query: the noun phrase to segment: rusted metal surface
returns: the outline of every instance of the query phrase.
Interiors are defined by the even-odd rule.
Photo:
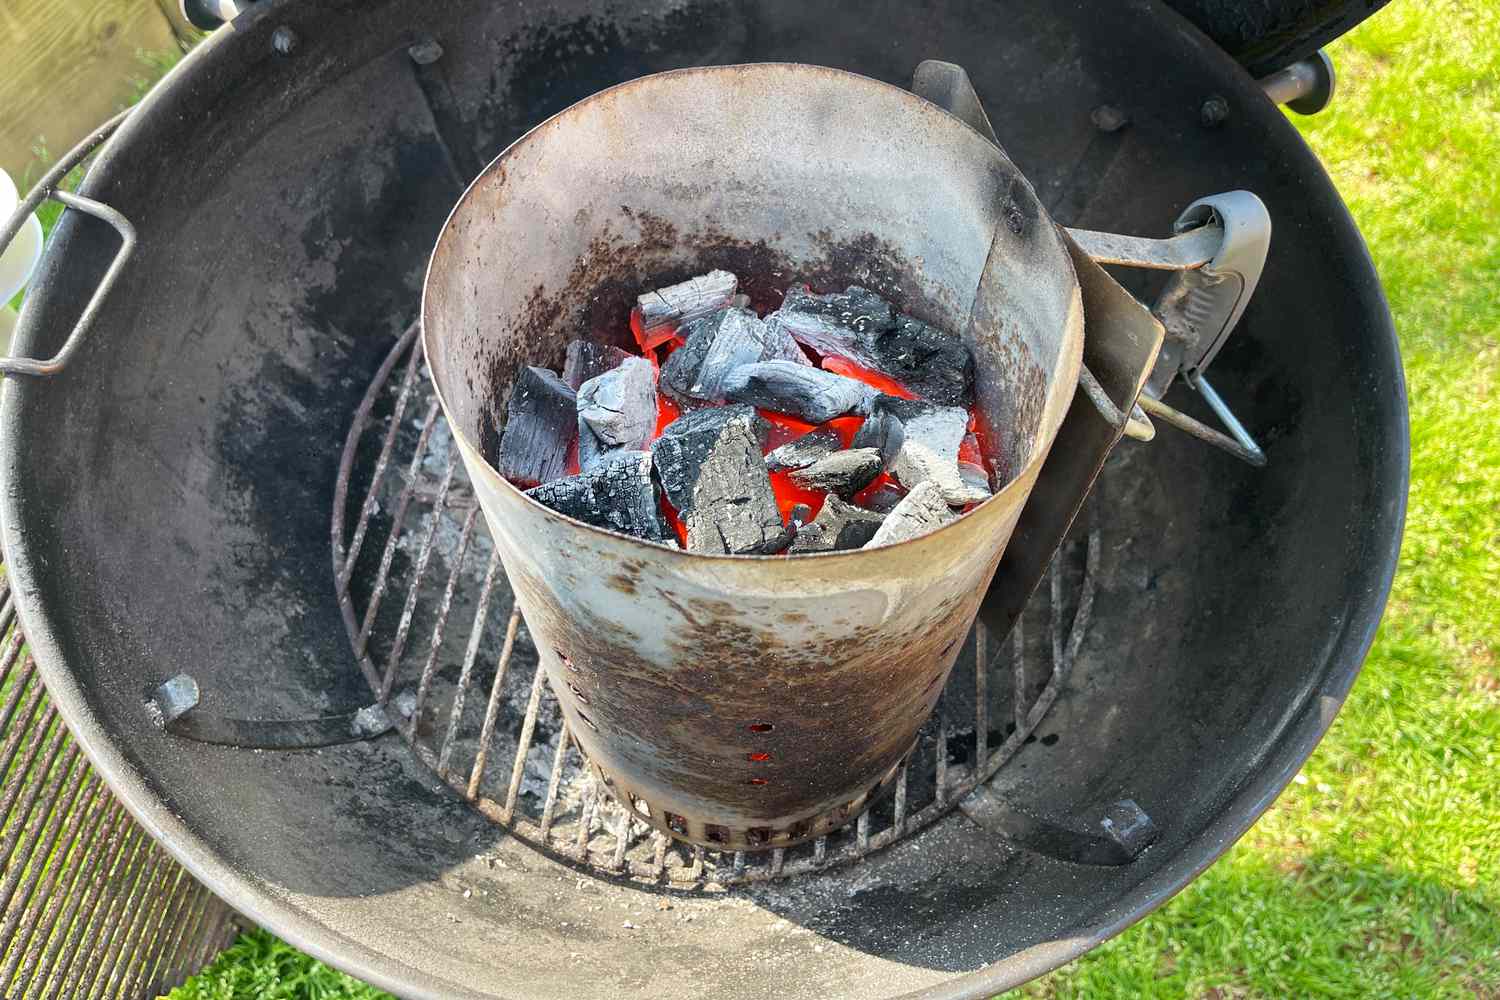
[[[857,816],[878,789],[902,777],[897,765],[931,711],[1076,383],[1082,340],[1080,294],[1058,232],[1016,168],[986,139],[910,93],[849,74],[808,66],[766,65],[683,71],[650,77],[598,94],[538,127],[494,162],[459,203],[435,251],[424,300],[424,340],[435,383],[509,578],[573,733],[611,792],[659,829],[696,843],[737,850],[809,840]],[[492,469],[487,453],[517,365],[554,363],[581,326],[598,331],[620,326],[632,293],[717,267],[738,272],[752,300],[765,300],[793,281],[872,284],[922,319],[963,332],[976,358],[976,390],[983,424],[996,429],[1010,480],[994,499],[942,530],[887,549],[784,559],[704,557],[586,527],[528,500]],[[668,133],[674,155],[644,159],[632,155]],[[868,138],[877,123],[891,148],[872,158]],[[920,154],[921,175],[898,168]],[[731,246],[750,257],[726,262]]]

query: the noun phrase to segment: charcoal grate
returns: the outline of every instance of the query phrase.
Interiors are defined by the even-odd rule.
[[[363,675],[419,761],[486,818],[544,852],[601,874],[700,889],[802,875],[858,860],[917,832],[953,809],[964,796],[999,771],[1033,735],[1064,686],[1089,624],[1101,541],[1094,525],[1063,547],[1043,587],[1004,644],[978,623],[916,748],[898,769],[893,791],[851,826],[798,847],[721,853],[677,842],[648,826],[600,789],[567,730],[425,372],[418,326],[411,325],[389,352],[354,415],[340,466],[332,519],[334,584],[350,640]]]

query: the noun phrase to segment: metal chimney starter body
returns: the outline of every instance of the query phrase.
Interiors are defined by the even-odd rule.
[[[514,589],[573,733],[612,794],[660,829],[709,847],[746,849],[791,845],[823,834],[857,817],[895,773],[938,697],[1074,391],[1083,341],[1081,292],[1063,238],[1016,167],[986,138],[912,93],[852,74],[807,65],[767,64],[677,71],[640,79],[591,97],[543,123],[502,154],[469,189],[442,231],[428,275],[423,307],[424,335],[433,378]],[[605,337],[629,310],[628,295],[720,267],[736,272],[755,298],[774,297],[790,283],[809,280],[820,290],[866,284],[928,322],[963,333],[975,358],[976,396],[1003,488],[979,509],[925,537],[882,549],[800,557],[708,557],[584,526],[525,498],[486,462],[518,365],[559,365],[566,343],[577,336]]]

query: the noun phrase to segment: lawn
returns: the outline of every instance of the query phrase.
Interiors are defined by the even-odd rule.
[[[1391,606],[1362,678],[1329,736],[1276,806],[1223,859],[1161,911],[1097,951],[1020,992],[1027,997],[1256,997],[1500,997],[1500,602],[1500,348],[1500,86],[1500,1],[1402,2],[1381,13],[1331,50],[1341,74],[1340,93],[1328,112],[1296,123],[1323,159],[1365,233],[1391,300],[1405,355],[1412,411],[1413,475],[1407,537]],[[200,976],[171,994],[171,1000],[329,999],[383,997],[261,933],[247,935]]]

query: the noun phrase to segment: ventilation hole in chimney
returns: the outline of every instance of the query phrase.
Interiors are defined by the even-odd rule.
[[[766,828],[750,828],[746,830],[746,839],[748,844],[752,847],[760,847],[765,845],[768,841],[770,837],[770,831]]]
[[[755,777],[747,780],[749,784],[757,786],[763,786],[768,784],[768,780],[764,778]]]
[[[1041,738],[1040,742],[1045,746],[1054,746],[1059,740],[1059,734],[1053,733]]]
[[[764,752],[752,752],[747,755],[749,761],[758,763],[769,762],[772,758],[770,753]]]
[[[571,659],[564,653],[560,650],[555,650],[556,654],[562,663],[568,670],[576,672],[578,669]]]
[[[795,823],[789,828],[786,835],[788,839],[793,840],[800,839],[808,835],[812,829],[812,820],[803,820]]]
[[[940,672],[931,679],[924,690],[927,691],[931,691],[943,678],[944,674]]]
[[[669,828],[675,833],[683,835],[687,835],[687,822],[685,818],[679,815],[670,813],[664,813],[664,817]]]
[[[722,826],[710,824],[705,824],[705,838],[712,843],[723,844],[728,843],[728,829]]]
[[[570,682],[567,685],[567,687],[580,703],[585,705],[589,704],[589,700],[577,685]]]
[[[599,728],[586,714],[579,712],[578,714],[581,721],[590,728],[594,732],[599,732]]]
[[[774,728],[774,724],[763,722],[752,724],[748,727],[750,732],[759,734],[771,732]]]

